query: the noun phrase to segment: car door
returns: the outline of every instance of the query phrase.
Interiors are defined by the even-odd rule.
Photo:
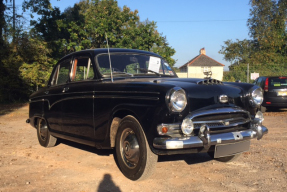
[[[53,72],[52,77],[49,82],[48,87],[45,91],[44,102],[44,113],[50,129],[55,132],[62,132],[62,96],[65,86],[66,83],[69,79],[69,73],[71,65],[71,57],[70,57],[58,63]]]
[[[94,88],[93,83],[94,73],[92,61],[90,55],[78,54],[73,57],[72,67],[70,75],[70,82],[67,83],[63,89],[62,100],[62,129],[65,134],[69,136],[76,137],[80,139],[94,141],[94,124],[93,113],[94,101],[93,94]]]

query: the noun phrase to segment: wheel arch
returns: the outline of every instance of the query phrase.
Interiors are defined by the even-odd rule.
[[[138,121],[140,125],[141,125],[140,121],[136,114],[131,110],[127,109],[118,109],[118,110],[114,112],[111,119],[112,119],[109,128],[109,133],[110,145],[111,147],[115,147],[115,142],[116,136],[118,129],[120,123],[122,119],[128,116],[131,116]]]
[[[34,115],[31,119],[31,120],[30,124],[35,128],[37,128],[37,124],[39,119],[42,118],[43,118],[43,116],[39,114]]]

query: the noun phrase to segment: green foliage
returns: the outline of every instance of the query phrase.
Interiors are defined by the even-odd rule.
[[[22,59],[17,53],[17,45],[13,44],[14,43],[9,44],[8,42],[4,42],[4,44],[5,50],[1,50],[0,57],[1,55],[0,72],[0,103],[16,101],[23,100],[27,99],[28,90],[28,86],[24,83],[20,76],[19,71],[19,66],[21,65]]]
[[[157,31],[156,23],[152,21],[148,21],[140,22],[137,10],[133,11],[126,6],[120,8],[116,0],[83,0],[61,13],[59,8],[51,6],[50,0],[25,0],[22,6],[23,11],[30,11],[33,20],[35,13],[38,15],[37,20],[30,21],[31,31],[24,30],[25,19],[17,14],[17,21],[18,25],[13,30],[12,25],[12,16],[5,5],[6,1],[0,0],[0,59],[0,102],[10,102],[23,99],[27,99],[30,93],[44,86],[50,75],[51,71],[57,60],[69,53],[85,49],[98,48],[105,48],[107,45],[105,34],[107,34],[110,47],[129,48],[151,51],[162,55],[172,66],[175,62],[171,57],[175,54],[175,50],[169,46],[165,37]],[[78,71],[78,78],[82,79],[86,69],[82,69],[85,71]],[[92,71],[89,72],[88,79],[93,77]]]
[[[18,70],[21,63],[23,61],[21,56],[18,54],[19,46],[18,40],[19,39],[19,33],[16,33],[16,30],[19,31],[19,26],[14,30],[12,27],[11,14],[7,11],[7,7],[2,0],[0,2],[0,35],[1,33],[0,40],[0,103],[10,102],[23,100],[27,99],[28,89],[29,88],[21,78]]]
[[[171,57],[175,54],[175,50],[169,46],[165,37],[158,33],[156,23],[152,21],[139,22],[138,10],[132,11],[126,5],[121,9],[115,0],[92,0],[90,1],[81,1],[73,6],[68,8],[60,15],[57,8],[50,8],[46,2],[43,6],[43,11],[36,10],[39,12],[44,14],[38,22],[33,22],[35,33],[42,37],[48,44],[48,47],[53,50],[52,54],[54,58],[58,57],[59,51],[63,55],[79,50],[97,48],[103,48],[107,47],[106,36],[107,35],[109,43],[109,47],[139,49],[141,50],[152,51],[161,55],[172,65],[176,62]],[[39,0],[29,0],[33,3],[26,3],[26,9],[33,5],[34,2],[39,2]]]
[[[49,57],[51,52],[52,51],[47,48],[47,43],[38,39],[29,38],[26,43],[25,45],[25,49],[22,49],[24,61],[19,69],[21,74],[21,75],[28,85],[35,88],[36,88],[37,91],[39,87],[44,87],[46,83],[46,82],[50,76],[53,66],[56,62],[56,61]]]
[[[227,73],[225,79],[230,79],[231,75],[232,74],[235,79],[241,78],[246,79],[247,63],[249,63],[251,73],[252,71],[259,72],[261,76],[264,75],[286,75],[287,51],[287,46],[286,21],[287,17],[286,13],[287,9],[287,2],[284,0],[251,0],[250,18],[248,20],[247,24],[249,28],[249,34],[252,39],[237,40],[234,42],[231,40],[224,41],[225,44],[219,52],[224,55],[224,59],[233,63],[229,68],[232,73]],[[239,66],[237,66],[239,62]]]

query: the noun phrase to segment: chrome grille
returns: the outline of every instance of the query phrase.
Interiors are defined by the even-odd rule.
[[[199,129],[202,125],[206,125],[208,126],[210,130],[210,134],[225,133],[223,132],[238,131],[248,129],[251,118],[249,112],[237,107],[235,108],[219,108],[208,110],[199,111],[192,113],[187,116],[187,118],[189,118],[193,121],[194,127],[194,133],[197,134]]]
[[[227,128],[237,126],[250,122],[250,120],[248,117],[247,119],[243,118],[235,118],[231,119],[218,120],[204,121],[194,121],[194,127],[195,129],[199,129],[202,125],[206,124],[210,129],[221,128]]]

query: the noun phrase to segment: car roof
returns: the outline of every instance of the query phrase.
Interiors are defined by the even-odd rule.
[[[259,76],[262,77],[270,78],[283,77],[287,77],[287,76]]]
[[[152,55],[157,57],[161,57],[161,56],[155,53],[142,50],[133,49],[117,48],[110,48],[109,51],[111,53],[118,53],[116,52],[123,53],[130,53],[147,54]],[[59,61],[63,60],[71,56],[72,55],[80,53],[88,53],[92,55],[97,55],[103,53],[108,53],[108,49],[106,48],[98,48],[96,49],[88,49],[75,52],[69,54],[62,57]]]

